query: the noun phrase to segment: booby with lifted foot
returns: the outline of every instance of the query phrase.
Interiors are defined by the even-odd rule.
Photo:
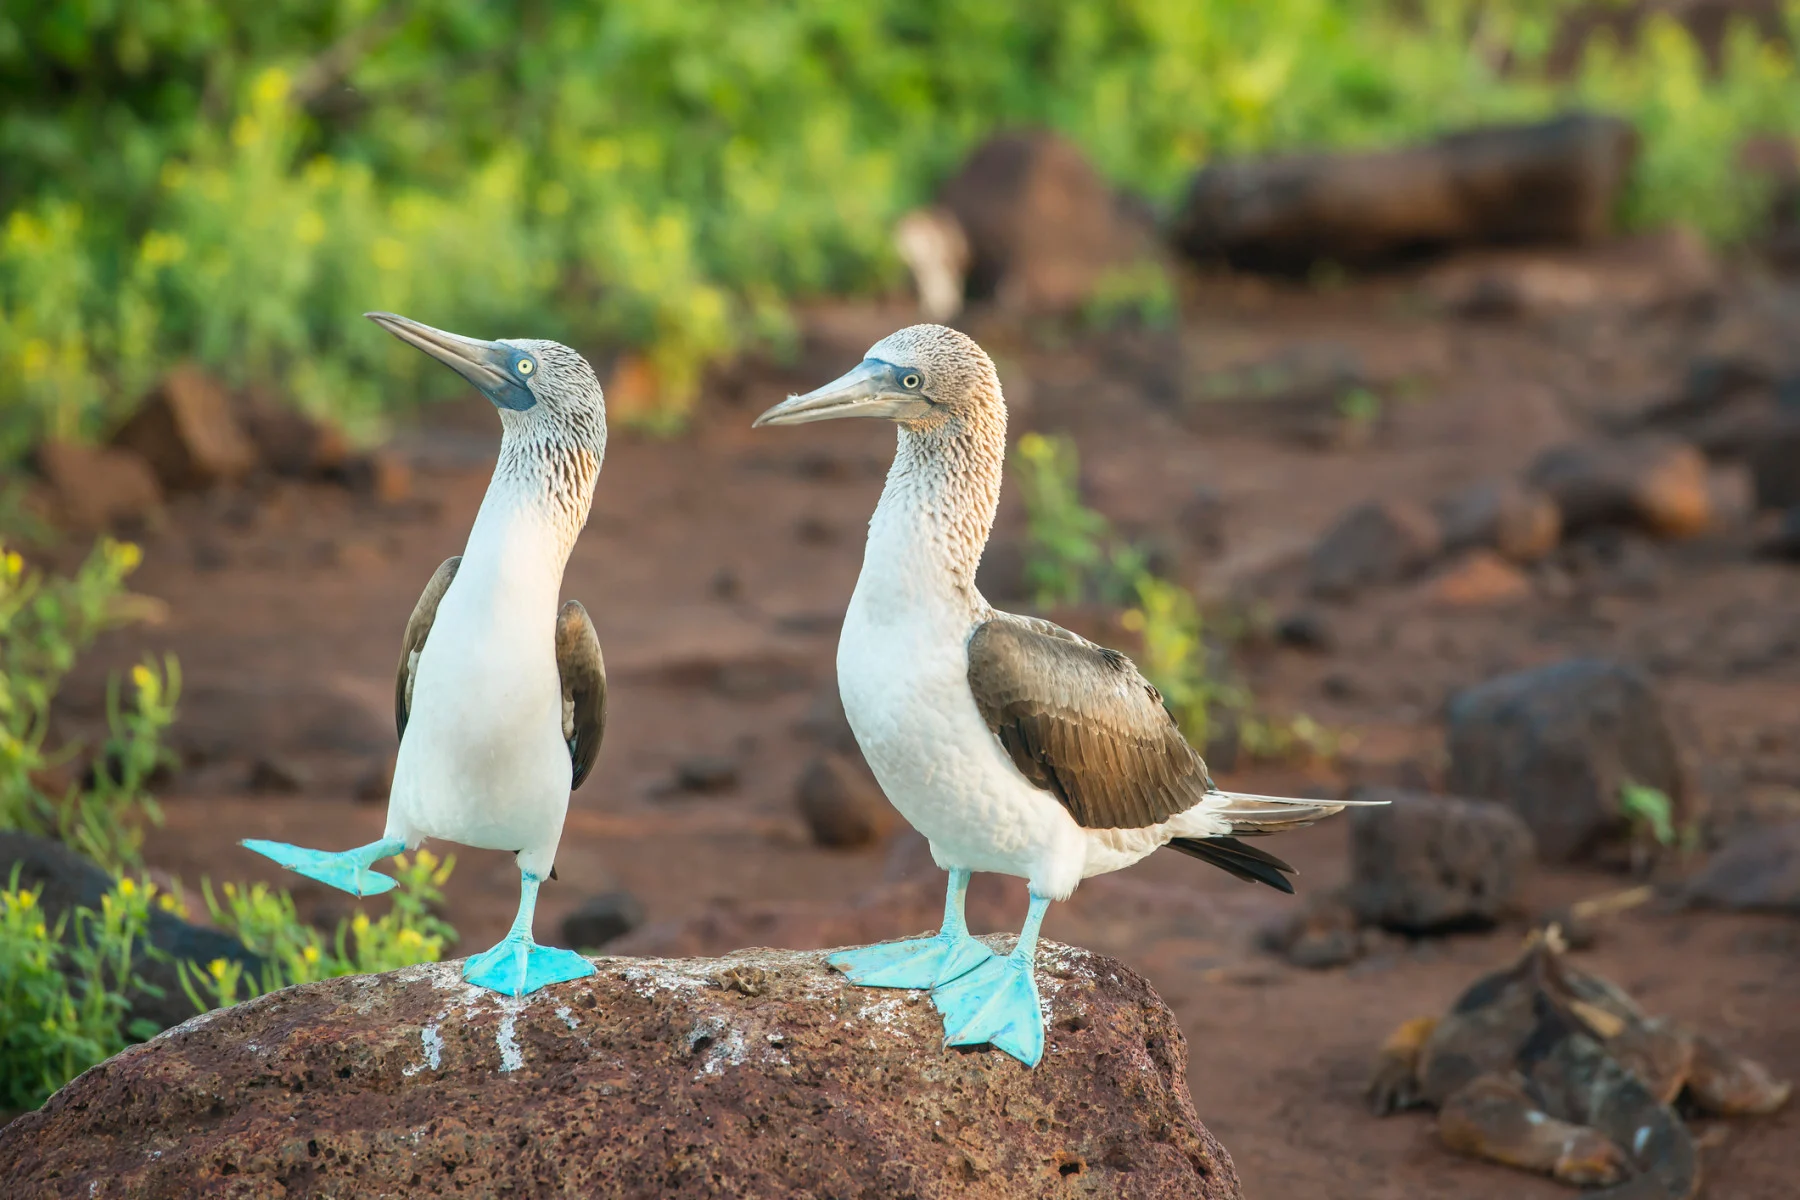
[[[388,313],[370,313],[377,325],[463,374],[499,409],[503,431],[499,460],[462,555],[445,560],[429,581],[405,628],[396,682],[395,716],[401,738],[383,838],[353,850],[332,853],[254,839],[244,845],[307,877],[362,897],[389,891],[396,881],[370,867],[429,838],[514,853],[522,878],[519,913],[505,940],[467,961],[462,972],[470,982],[513,996],[595,973],[591,962],[573,951],[535,944],[531,928],[539,885],[555,875],[554,862],[572,789],[581,787],[594,765],[605,728],[606,685],[600,645],[586,610],[575,600],[557,607],[566,562],[589,512],[607,441],[603,393],[589,362],[566,345],[540,340],[476,341]]]
[[[848,417],[879,417],[898,423],[898,449],[870,527],[864,562],[844,621],[836,664],[847,719],[873,772],[894,805],[929,841],[935,862],[950,873],[944,923],[936,936],[843,951],[831,963],[862,986],[928,989],[943,1015],[947,1045],[991,1044],[1031,1066],[1043,1054],[1044,1034],[1034,971],[1038,930],[1050,902],[1067,898],[1083,878],[1124,868],[1166,845],[1248,879],[1291,893],[1290,865],[1234,837],[1300,827],[1340,811],[1341,803],[1239,794],[1218,789],[1153,688],[1126,657],[1043,620],[996,611],[977,591],[974,577],[995,518],[1005,451],[1006,408],[994,364],[972,339],[947,327],[919,324],[878,341],[858,367],[817,391],[791,398],[761,414],[755,425],[790,425]],[[999,872],[1028,880],[1029,913],[1012,953],[1000,958],[969,935],[964,916],[965,891],[973,871]]]

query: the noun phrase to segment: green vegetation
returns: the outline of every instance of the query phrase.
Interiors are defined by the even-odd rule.
[[[123,876],[103,899],[100,913],[75,909],[71,931],[67,913],[50,926],[39,904],[40,890],[21,890],[16,866],[0,894],[0,1109],[33,1109],[70,1078],[123,1049],[128,1040],[149,1037],[157,1031],[140,1021],[127,1028],[125,988],[136,982],[133,964],[148,949],[144,939],[154,889]]]
[[[1677,836],[1673,820],[1673,807],[1669,797],[1660,789],[1627,781],[1620,789],[1620,808],[1634,829],[1643,831],[1659,846],[1668,847],[1675,844]]]
[[[1190,743],[1205,749],[1222,719],[1234,723],[1241,748],[1255,758],[1279,759],[1299,753],[1330,754],[1336,745],[1334,735],[1303,714],[1281,722],[1258,715],[1248,690],[1222,673],[1222,665],[1209,642],[1201,609],[1190,591],[1149,571],[1144,554],[1118,537],[1105,517],[1082,502],[1078,488],[1079,465],[1075,445],[1066,437],[1026,433],[1018,440],[1011,475],[1023,498],[1027,514],[1026,575],[1036,606],[1045,609],[1094,601],[1122,606],[1121,624],[1142,641],[1137,664],[1159,692]]]
[[[1764,200],[1733,159],[1744,134],[1800,132],[1800,85],[1791,48],[1735,29],[1716,76],[1678,25],[1653,19],[1629,49],[1597,41],[1569,79],[1550,79],[1545,60],[1571,1],[1189,0],[1005,0],[973,5],[950,0],[610,0],[425,0],[412,4],[250,0],[0,1],[0,462],[42,437],[102,435],[170,360],[194,355],[235,384],[270,384],[302,406],[367,430],[394,404],[453,381],[355,317],[381,307],[480,335],[543,334],[595,348],[640,348],[665,420],[693,399],[704,367],[750,342],[782,344],[793,298],[890,286],[899,279],[888,228],[989,131],[1030,123],[1064,130],[1118,183],[1167,202],[1193,168],[1213,156],[1296,146],[1385,144],[1477,120],[1539,116],[1574,101],[1623,113],[1645,132],[1645,157],[1627,208],[1634,223],[1685,218],[1724,239],[1743,232]],[[1119,285],[1126,307],[1155,317],[1168,297],[1144,279]],[[1100,297],[1101,320],[1121,301]]]
[[[157,1030],[141,1022],[126,1023],[127,991],[144,985],[137,968],[155,951],[145,938],[152,906],[186,916],[182,890],[163,891],[140,874],[144,828],[162,820],[148,781],[170,757],[161,737],[174,720],[181,678],[173,657],[132,667],[128,702],[116,676],[108,688],[109,735],[92,755],[83,781],[52,788],[47,781],[84,751],[79,743],[48,747],[51,707],[61,682],[98,633],[141,617],[149,603],[124,591],[124,581],[142,559],[137,546],[103,539],[72,577],[48,577],[0,545],[0,830],[56,836],[107,868],[115,879],[98,912],[79,907],[51,923],[40,908],[40,892],[21,888],[16,866],[0,891],[0,1108],[32,1108],[75,1075]],[[455,863],[424,850],[398,859],[391,908],[376,919],[359,910],[329,936],[301,921],[291,895],[263,884],[223,884],[220,900],[205,880],[201,888],[214,925],[234,934],[267,962],[259,977],[247,978],[237,963],[177,964],[184,988],[199,1012],[296,983],[436,961],[456,933],[433,913]]]

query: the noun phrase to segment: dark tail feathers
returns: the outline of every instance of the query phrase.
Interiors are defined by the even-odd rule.
[[[1294,887],[1286,875],[1298,873],[1294,867],[1270,853],[1253,847],[1235,838],[1222,836],[1209,838],[1177,838],[1168,843],[1169,847],[1220,868],[1242,880],[1261,883],[1286,893],[1294,894]]]

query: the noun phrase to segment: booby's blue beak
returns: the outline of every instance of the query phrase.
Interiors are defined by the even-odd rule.
[[[793,396],[763,412],[753,423],[753,427],[772,425],[792,425],[839,418],[876,417],[899,421],[921,418],[931,412],[934,404],[922,393],[923,381],[920,371],[869,358],[838,379],[805,395]]]
[[[515,411],[529,410],[537,402],[524,377],[537,367],[529,355],[502,342],[485,342],[442,331],[396,314],[370,311],[364,315],[401,340],[421,350],[449,366],[468,380],[498,407]]]

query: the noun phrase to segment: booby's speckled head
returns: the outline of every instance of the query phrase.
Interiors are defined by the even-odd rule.
[[[997,373],[991,359],[970,336],[942,325],[922,324],[902,329],[875,343],[858,366],[840,378],[805,395],[792,396],[758,416],[753,426],[791,425],[848,417],[881,417],[914,429],[927,429],[1003,405]]]
[[[401,340],[424,351],[461,374],[505,414],[526,414],[583,429],[604,428],[604,401],[601,387],[591,366],[579,352],[557,342],[533,339],[481,341],[443,331],[395,314],[374,311],[364,315]]]

